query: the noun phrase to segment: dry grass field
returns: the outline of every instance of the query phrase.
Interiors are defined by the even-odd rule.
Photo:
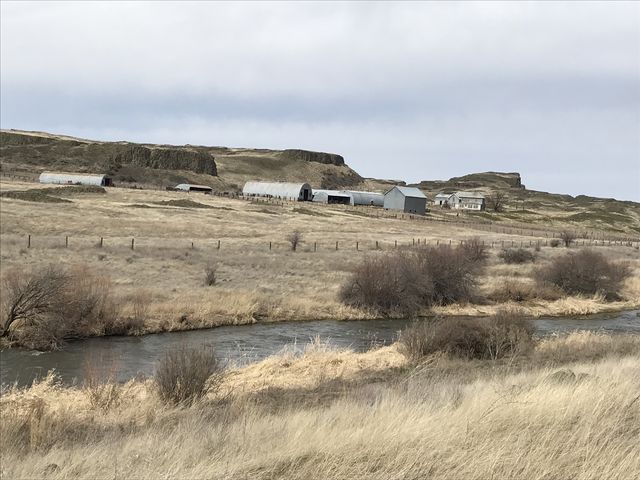
[[[108,401],[96,401],[92,387],[65,388],[50,377],[28,389],[5,391],[0,400],[1,479],[41,478],[144,479],[170,478],[199,479],[341,479],[346,478],[483,480],[490,478],[527,480],[532,479],[626,480],[640,476],[640,452],[637,439],[640,434],[640,346],[638,337],[578,333],[539,342],[530,356],[502,361],[459,360],[435,354],[417,365],[409,364],[393,345],[364,353],[331,350],[318,343],[298,357],[286,351],[257,364],[228,372],[219,390],[189,407],[170,407],[160,402],[149,379],[111,387]]]
[[[65,204],[1,198],[0,249],[2,271],[38,269],[48,265],[78,266],[108,277],[122,315],[144,316],[142,332],[170,331],[263,321],[370,318],[372,313],[340,304],[338,290],[353,268],[365,257],[377,255],[418,242],[454,244],[475,237],[494,247],[478,286],[478,301],[435,308],[421,313],[447,315],[486,315],[505,305],[503,301],[486,300],[507,283],[532,288],[534,270],[557,256],[565,254],[567,249],[544,246],[550,238],[491,231],[483,226],[376,217],[378,210],[364,207],[330,206],[307,203],[259,204],[237,199],[162,191],[109,188],[105,194],[79,194],[69,197]],[[640,255],[637,248],[625,246],[605,246],[596,248],[615,261],[629,262],[634,274],[625,282],[619,301],[609,302],[598,296],[571,296],[553,300],[530,299],[516,302],[526,313],[534,316],[581,314],[640,307]],[[498,257],[502,244],[528,246],[539,241],[543,245],[534,264],[506,265]],[[40,188],[36,183],[1,182],[2,192]],[[292,252],[286,238],[294,229],[302,232],[303,242],[296,252]],[[216,270],[216,285],[205,286],[205,269],[209,266]],[[31,235],[31,247],[27,248],[27,235]]]

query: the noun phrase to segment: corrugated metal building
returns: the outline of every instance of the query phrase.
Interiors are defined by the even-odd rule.
[[[54,184],[77,185],[85,185],[108,186],[112,185],[112,179],[105,174],[90,174],[78,173],[56,172],[42,172],[39,178],[39,183]]]
[[[329,204],[337,204],[354,205],[354,201],[353,197],[350,192],[345,191],[331,190],[327,190],[321,189],[319,190],[313,189],[313,202]]]
[[[251,181],[244,184],[243,191],[243,195],[283,199],[299,201],[312,201],[312,191],[311,186],[307,183],[266,182]]]
[[[212,187],[202,185],[190,184],[180,184],[176,185],[175,189],[190,192],[202,192],[209,195],[213,191]]]
[[[384,208],[387,209],[397,210],[420,215],[424,215],[426,212],[426,205],[427,197],[417,188],[413,187],[395,186],[384,194]]]
[[[352,195],[354,205],[367,205],[383,207],[385,198],[384,194],[374,192],[356,191],[346,191]]]
[[[453,195],[452,193],[438,193],[434,198],[434,204],[443,207],[450,206],[450,201]]]

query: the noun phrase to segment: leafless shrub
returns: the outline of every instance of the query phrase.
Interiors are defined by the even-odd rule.
[[[619,291],[624,280],[631,275],[631,269],[628,264],[609,261],[603,254],[590,250],[585,249],[575,253],[568,253],[552,260],[550,264],[536,271],[536,278],[539,285],[553,284],[569,294],[601,294],[608,300],[614,300],[619,298]]]
[[[190,405],[210,392],[218,389],[223,379],[223,367],[215,355],[213,348],[205,346],[197,348],[190,348],[184,346],[168,351],[157,363],[154,379],[156,390],[162,401],[176,405]]]
[[[205,267],[204,271],[205,273],[205,286],[211,286],[215,285],[217,279],[216,277],[217,269],[217,265],[212,263],[208,263]]]
[[[550,239],[549,245],[553,248],[559,247],[561,243],[562,242],[558,239],[552,239],[551,241]]]
[[[486,199],[488,207],[495,212],[500,212],[504,210],[504,205],[506,201],[507,197],[505,193],[498,191],[494,191],[488,195]]]
[[[536,256],[535,252],[522,248],[512,249],[506,249],[501,251],[498,255],[505,263],[510,264],[521,264],[529,262],[533,262],[536,260]]]
[[[560,233],[560,238],[564,244],[567,248],[571,246],[571,244],[575,241],[576,237],[576,234],[568,230],[565,230]]]
[[[14,322],[21,321],[25,322],[34,321],[60,308],[60,296],[67,281],[67,275],[61,268],[49,266],[41,271],[27,272],[16,269],[9,271],[2,280],[2,326],[1,336],[7,335],[11,326]]]
[[[340,292],[340,301],[353,306],[369,309],[384,314],[396,313],[407,314],[414,314],[422,308],[434,305],[443,305],[471,299],[477,275],[481,267],[481,262],[476,260],[477,255],[471,255],[467,249],[460,247],[439,246],[422,248],[411,251],[397,251],[378,257],[368,257],[361,262],[342,286]]]
[[[474,237],[470,239],[465,241],[460,247],[469,260],[473,262],[484,262],[488,257],[488,250],[485,244],[479,237]]]
[[[475,318],[439,319],[417,322],[402,332],[399,341],[400,351],[412,361],[416,362],[429,355],[439,352],[455,357],[469,359],[497,359],[529,352],[533,346],[533,327],[529,321],[516,312],[510,311],[505,311],[488,318],[481,319]]]
[[[85,267],[63,269],[56,267],[47,267],[41,271],[23,272],[16,270],[10,272],[3,278],[3,335],[11,334],[12,340],[19,344],[29,348],[52,349],[60,347],[66,339],[84,337],[103,334],[114,323],[117,316],[117,307],[111,295],[111,284],[108,278]]]
[[[303,240],[303,236],[302,232],[296,229],[294,231],[287,235],[286,239],[289,243],[290,244],[291,250],[295,252],[297,248],[302,241]]]

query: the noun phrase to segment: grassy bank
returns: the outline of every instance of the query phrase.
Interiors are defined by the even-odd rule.
[[[361,354],[313,346],[300,358],[286,352],[245,368],[233,370],[225,378],[220,389],[190,407],[175,408],[160,402],[150,381],[136,381],[117,387],[116,401],[106,404],[92,401],[91,388],[63,388],[51,378],[28,389],[4,392],[0,401],[2,418],[2,478],[301,478],[416,478],[457,479],[522,478],[630,479],[640,475],[637,438],[640,433],[640,355],[640,339],[630,336],[608,336],[583,333],[542,341],[525,357],[499,361],[458,360],[441,355],[431,355],[417,365],[409,364],[394,345]]]

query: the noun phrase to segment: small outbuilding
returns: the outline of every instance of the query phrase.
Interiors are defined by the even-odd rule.
[[[105,174],[72,173],[62,172],[42,172],[39,177],[39,182],[47,184],[78,185],[112,186],[112,179]]]
[[[422,191],[417,188],[413,187],[395,186],[384,194],[384,208],[387,209],[403,211],[403,212],[424,215],[426,212],[426,204],[427,198]]]
[[[452,193],[438,193],[434,198],[434,205],[444,208],[450,207],[450,203],[449,203],[453,195]]]
[[[175,186],[175,190],[178,190],[190,192],[201,192],[205,194],[211,194],[213,190],[212,187],[207,186],[203,185],[189,184],[180,184]]]
[[[243,195],[251,197],[262,197],[282,199],[297,201],[312,201],[312,191],[311,186],[307,183],[268,182],[255,181],[245,182],[243,189]]]
[[[313,189],[313,202],[329,204],[339,204],[352,205],[354,204],[353,199],[351,193],[346,191],[330,190],[321,189],[319,190]]]

